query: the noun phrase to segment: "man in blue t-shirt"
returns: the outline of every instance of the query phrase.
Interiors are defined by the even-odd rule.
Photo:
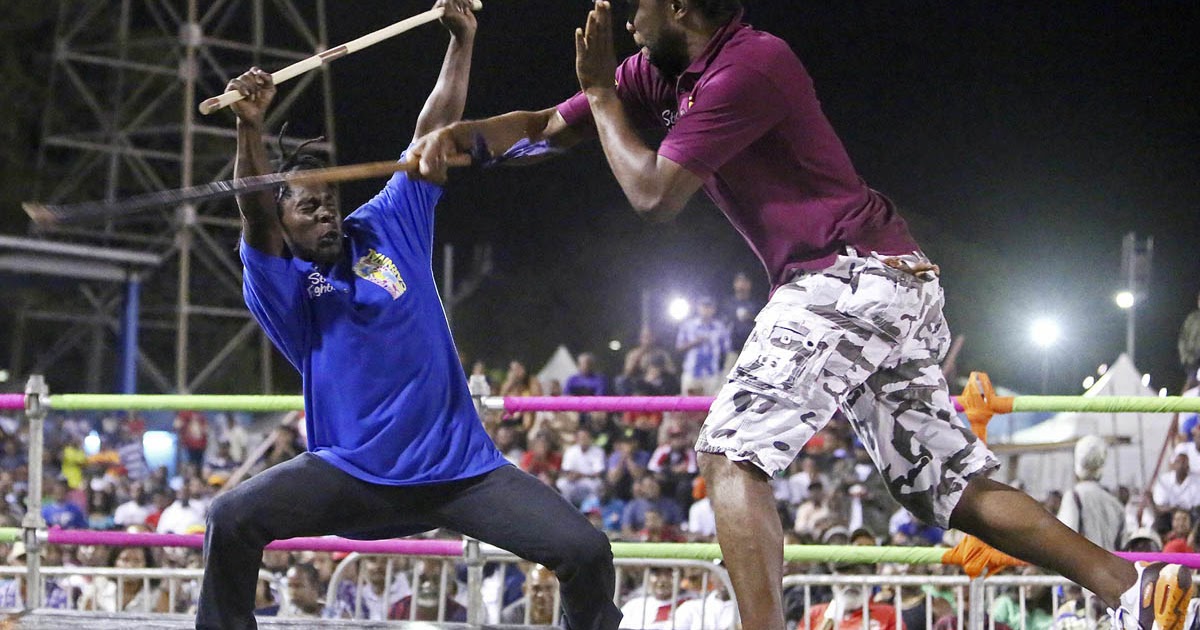
[[[434,208],[443,191],[439,185],[415,181],[400,172],[375,197],[342,220],[333,188],[323,183],[291,183],[277,192],[240,195],[245,301],[271,341],[303,376],[308,451],[255,477],[214,501],[208,516],[205,550],[206,566],[197,617],[197,628],[254,628],[254,590],[262,549],[272,540],[328,533],[368,539],[400,536],[445,527],[499,546],[558,572],[565,620],[570,628],[616,629],[621,615],[611,601],[615,575],[608,540],[551,488],[509,464],[490,441],[474,408],[436,288],[432,270]],[[417,121],[416,136],[459,119],[464,107],[475,28],[469,0],[438,0],[447,7],[443,22],[453,35],[440,76]],[[237,177],[260,175],[269,171],[263,137],[264,115],[275,93],[270,75],[254,67],[228,85],[247,97],[233,107],[238,120]],[[314,157],[292,155],[280,171],[321,167]]]

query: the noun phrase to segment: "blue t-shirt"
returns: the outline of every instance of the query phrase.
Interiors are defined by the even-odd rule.
[[[398,172],[380,193],[343,221],[344,244],[342,257],[327,269],[296,258],[275,258],[242,243],[245,302],[269,338],[302,375],[309,451],[358,479],[378,484],[405,485],[450,481],[480,475],[507,464],[487,435],[473,405],[435,283],[432,267],[434,208],[443,191],[436,185],[410,180]]]

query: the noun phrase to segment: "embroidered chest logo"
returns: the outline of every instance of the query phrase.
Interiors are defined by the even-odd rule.
[[[388,292],[394,300],[399,298],[406,290],[406,285],[393,262],[386,256],[371,248],[366,254],[356,262],[353,269],[356,275],[379,286]]]
[[[332,293],[335,289],[333,285],[318,271],[313,271],[307,276],[308,284],[306,290],[310,299],[316,299],[328,293]]]

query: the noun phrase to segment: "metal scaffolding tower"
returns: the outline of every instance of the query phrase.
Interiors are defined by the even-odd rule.
[[[60,0],[39,164],[36,198],[54,203],[125,196],[232,177],[235,140],[232,114],[225,110],[205,119],[196,112],[199,100],[222,92],[227,81],[254,64],[271,71],[327,48],[325,0]],[[95,226],[56,228],[38,234],[57,241],[154,253],[163,264],[131,274],[142,296],[138,366],[142,388],[170,392],[271,390],[271,349],[243,306],[236,240],[240,226],[233,200],[159,210]],[[79,282],[81,297],[29,305],[18,319],[21,331],[39,323],[55,327],[55,340],[31,367],[42,371],[77,349],[87,355],[88,389],[104,389],[106,350],[121,327],[120,303],[130,295],[119,283]],[[334,155],[331,82],[324,69],[306,74],[281,88],[267,124],[274,131],[287,119],[297,133],[327,137],[317,148]],[[14,363],[21,365],[26,342],[14,340]]]

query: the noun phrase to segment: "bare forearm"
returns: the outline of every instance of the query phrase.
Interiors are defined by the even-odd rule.
[[[464,153],[470,152],[475,148],[477,139],[482,139],[492,157],[500,156],[521,140],[526,139],[535,142],[545,139],[551,110],[541,112],[519,111],[480,120],[458,122],[447,128],[458,151]]]
[[[636,213],[650,220],[664,220],[672,218],[678,211],[667,197],[659,172],[658,155],[642,141],[631,124],[615,91],[608,88],[587,90],[588,101],[595,120],[598,134],[609,165]]]
[[[426,102],[419,117],[414,137],[417,138],[433,130],[461,119],[465,106],[471,68],[474,40],[474,33],[460,37],[452,37],[445,56],[438,81]]]
[[[278,240],[277,218],[274,210],[275,200],[271,191],[260,191],[237,196],[237,203],[242,216],[243,234],[247,241],[257,247],[270,247],[273,241]],[[263,137],[263,125],[239,120],[237,127],[237,150],[235,162],[235,177],[242,178],[266,174],[270,172],[269,160]]]

